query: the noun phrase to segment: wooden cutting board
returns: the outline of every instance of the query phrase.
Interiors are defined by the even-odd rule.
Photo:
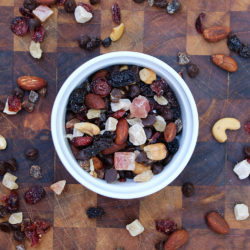
[[[42,60],[32,59],[28,51],[30,36],[20,37],[14,36],[9,27],[11,19],[18,15],[18,8],[22,4],[22,0],[0,0],[0,94],[3,99],[7,97],[15,86],[17,77],[24,75],[34,75],[42,77],[49,83],[48,94],[45,100],[40,101],[33,113],[21,112],[15,116],[0,115],[0,133],[6,137],[8,142],[8,149],[0,152],[0,161],[13,157],[17,159],[19,168],[16,173],[20,187],[19,193],[23,194],[28,187],[34,183],[43,185],[47,191],[46,198],[35,205],[29,205],[24,202],[23,195],[20,195],[20,209],[26,216],[42,218],[50,221],[53,226],[36,249],[74,250],[78,249],[95,250],[112,250],[121,245],[127,250],[153,250],[155,243],[167,237],[155,230],[155,219],[170,218],[177,222],[178,226],[187,229],[189,233],[189,241],[182,249],[194,250],[227,249],[250,250],[250,219],[240,222],[235,220],[233,212],[235,202],[243,202],[250,207],[250,179],[240,181],[232,171],[234,164],[243,159],[242,149],[250,140],[242,127],[249,117],[250,109],[249,60],[232,54],[239,65],[239,70],[232,74],[226,73],[211,63],[210,57],[211,53],[221,53],[230,54],[225,40],[212,44],[207,43],[195,30],[194,22],[199,13],[206,12],[205,26],[222,24],[228,26],[245,42],[250,42],[250,0],[219,0],[215,1],[197,0],[182,1],[183,9],[171,17],[163,10],[148,6],[147,1],[143,4],[136,4],[130,0],[102,0],[100,5],[94,7],[94,19],[86,24],[77,24],[72,14],[65,13],[62,7],[53,8],[54,14],[45,24],[47,36],[41,46],[44,52]],[[183,172],[173,183],[161,191],[148,197],[134,200],[119,200],[102,197],[88,190],[76,182],[66,171],[55,153],[50,132],[50,116],[53,103],[57,93],[65,80],[79,65],[100,54],[120,50],[125,50],[142,52],[158,57],[179,72],[182,68],[178,65],[176,56],[179,51],[187,51],[192,57],[192,61],[200,66],[200,74],[194,79],[190,79],[184,71],[184,79],[193,93],[199,111],[200,125],[198,143],[192,158]],[[109,35],[113,26],[110,9],[113,2],[118,2],[122,11],[122,20],[125,24],[126,29],[122,39],[107,49],[103,47],[92,52],[87,52],[78,48],[76,40],[80,34],[99,36],[103,39]],[[228,140],[225,144],[220,144],[214,140],[211,134],[211,127],[217,119],[229,116],[235,117],[241,121],[242,128],[236,132],[230,132]],[[204,214],[211,210],[216,210],[223,214],[230,225],[231,233],[226,236],[218,235],[209,230],[204,221]],[[40,152],[39,159],[35,162],[42,167],[43,177],[40,181],[29,176],[29,169],[32,163],[25,160],[23,151],[30,146],[36,146]],[[137,237],[131,237],[124,226],[137,218],[138,217],[145,228],[145,232]],[[86,208],[97,205],[103,207],[107,214],[96,221],[87,219],[85,212]],[[62,179],[67,179],[67,190],[60,196],[56,197],[48,188],[52,183]],[[0,250],[16,249],[12,236],[0,231]],[[182,197],[181,186],[186,180],[195,183],[196,194],[190,198]],[[8,190],[1,186],[0,194],[8,193]],[[28,240],[25,246],[30,249]]]

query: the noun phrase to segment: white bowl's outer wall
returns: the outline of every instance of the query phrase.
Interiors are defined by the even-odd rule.
[[[149,195],[160,190],[172,182],[184,169],[191,157],[195,147],[198,135],[198,113],[194,99],[189,89],[183,80],[175,70],[162,61],[152,56],[136,52],[124,52],[115,52],[102,55],[94,58],[85,63],[75,70],[67,79],[61,88],[54,103],[51,119],[51,128],[52,136],[55,148],[60,159],[63,164],[68,171],[76,180],[87,188],[101,195],[113,198],[124,199],[128,199],[137,198]],[[160,174],[154,176],[151,181],[143,183],[137,183],[130,181],[123,183],[118,182],[113,184],[108,184],[102,180],[91,176],[84,170],[80,167],[72,153],[65,135],[65,116],[68,99],[72,91],[85,80],[88,76],[101,69],[116,64],[124,65],[129,64],[150,68],[160,76],[167,80],[176,95],[181,108],[183,125],[183,130],[180,142],[180,148],[171,161]]]

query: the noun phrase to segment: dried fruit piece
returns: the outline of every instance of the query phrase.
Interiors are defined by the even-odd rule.
[[[130,70],[125,70],[121,71],[115,71],[110,74],[109,79],[108,79],[111,86],[114,87],[123,87],[129,85],[130,85],[136,82],[136,76],[134,72]]]
[[[223,217],[216,212],[213,211],[213,212],[208,213],[206,216],[206,221],[209,227],[215,232],[221,234],[227,234],[231,231],[230,230],[229,226]]]
[[[136,124],[130,127],[128,131],[129,135],[129,140],[133,145],[137,146],[145,144],[147,139],[146,136],[145,132],[142,126],[137,123]]]
[[[100,0],[90,0],[90,3],[93,5],[100,3]]]
[[[93,10],[91,6],[88,4],[80,2],[79,4],[78,2],[78,5],[83,7],[84,9],[85,7],[85,10],[93,14]]]
[[[23,242],[24,241],[26,236],[25,237],[25,233],[19,230],[15,230],[13,234],[14,241],[15,240],[18,242]],[[18,250],[18,248],[16,249]]]
[[[179,230],[174,231],[170,236],[166,242],[164,248],[164,250],[174,250],[178,249],[184,245],[188,240],[188,233],[187,231],[183,229],[179,229]]]
[[[105,103],[103,99],[98,95],[90,93],[86,95],[85,100],[85,105],[89,108],[98,110],[100,109],[104,109],[105,107]]]
[[[45,197],[46,193],[42,186],[34,186],[32,187],[26,191],[25,196],[24,195],[25,201],[29,204],[35,204],[41,200],[41,199]]]
[[[24,8],[31,10],[30,11],[34,10],[37,6],[38,5],[36,0],[24,0],[23,4]]]
[[[168,143],[174,140],[174,139],[176,135],[176,124],[172,122],[170,123],[166,126],[166,127],[164,131],[164,137],[166,142]]]
[[[135,176],[133,180],[136,182],[146,182],[150,181],[153,177],[154,176],[152,171],[150,170],[149,170],[142,172],[142,173]]]
[[[27,159],[32,161],[37,159],[38,155],[39,155],[39,151],[35,148],[30,148],[25,151],[25,156]]]
[[[77,23],[84,23],[88,22],[93,18],[93,14],[90,12],[86,10],[86,8],[79,5],[75,8],[74,13],[75,19]]]
[[[23,217],[23,213],[21,212],[16,213],[11,214],[11,217],[10,215],[8,222],[11,224],[18,224],[22,223]]]
[[[157,161],[165,159],[167,155],[167,151],[166,146],[162,143],[154,143],[156,144],[152,144],[145,146],[143,150],[146,152],[148,158],[152,160]]]
[[[129,127],[127,122],[125,118],[120,118],[122,119],[119,119],[116,130],[116,136],[115,143],[118,145],[122,144],[127,141],[128,133],[128,131]]]
[[[7,172],[7,168],[6,167],[5,162],[0,160],[0,176],[2,176]]]
[[[100,128],[96,125],[92,123],[86,122],[82,122],[80,123],[76,123],[74,124],[74,128],[75,128],[81,132],[85,134],[87,134],[91,136],[97,135],[100,134]]]
[[[87,146],[91,144],[93,140],[91,136],[84,136],[82,137],[74,137],[71,142],[75,147],[80,147]]]
[[[180,11],[181,6],[180,2],[177,0],[171,0],[168,4],[167,9],[167,13],[169,14],[173,14],[177,12],[179,9]]]
[[[62,193],[64,189],[66,184],[66,180],[62,180],[60,181],[59,181],[51,185],[50,188],[56,195],[61,195],[61,193]]]
[[[156,121],[156,116],[152,114],[149,114],[146,118],[142,119],[141,119],[143,126],[148,127],[154,126],[153,125]]]
[[[101,43],[101,41],[99,37],[92,37],[88,43],[86,44],[85,49],[89,51],[91,51],[99,47]]]
[[[42,56],[42,51],[40,47],[40,43],[38,42],[31,41],[29,48],[30,53],[32,57],[36,59],[40,59]]]
[[[121,20],[121,16],[120,9],[117,3],[114,3],[112,6],[112,16],[113,20],[116,24],[120,24]]]
[[[17,163],[15,158],[12,158],[7,160],[6,159],[5,164],[6,168],[11,171],[16,171],[17,169]]]
[[[243,45],[239,38],[234,34],[230,34],[228,35],[227,44],[229,49],[238,53],[239,53],[239,52],[242,48]]]
[[[21,109],[21,102],[20,98],[19,98],[16,96],[9,96],[8,99],[8,107],[9,111],[16,112],[20,111]]]
[[[4,201],[5,201],[6,207],[9,213],[13,213],[17,211],[18,209],[19,201],[18,197],[18,194],[16,190],[12,190],[9,196],[7,197],[6,197]]]
[[[163,117],[159,115],[157,116],[156,117],[156,121],[153,125],[153,127],[154,127],[156,131],[163,132],[164,132],[164,131],[166,127],[166,123]]]
[[[133,172],[137,175],[138,175],[148,170],[150,170],[150,167],[140,163],[136,162],[135,163],[135,168]]]
[[[156,225],[156,229],[157,231],[165,233],[167,235],[171,234],[173,232],[177,229],[177,225],[174,221],[166,219],[161,219],[163,220],[157,220],[155,221]]]
[[[22,6],[18,8],[20,9],[19,10],[20,14],[26,18],[33,18],[34,17],[30,10],[25,8]]]
[[[102,42],[102,45],[105,47],[109,47],[111,45],[112,41],[110,37],[105,38]]]
[[[140,70],[139,74],[140,78],[141,81],[147,84],[152,84],[154,80],[155,82],[156,78],[156,73],[150,69],[146,68],[145,68],[141,70]]]
[[[179,147],[179,143],[177,139],[175,138],[174,140],[167,144],[167,148],[169,152],[169,153],[174,154],[178,151]]]
[[[115,42],[116,41],[118,41],[120,39],[124,32],[125,27],[123,23],[122,23],[118,26],[113,28],[111,33],[110,35],[110,39]]]
[[[194,185],[191,183],[187,182],[183,184],[182,187],[182,192],[185,197],[191,197],[195,192]]]
[[[45,34],[45,30],[43,26],[41,24],[40,26],[33,28],[35,29],[31,31],[31,35],[32,39],[35,43],[42,42],[44,39]]]
[[[98,78],[96,79],[92,82],[92,89],[93,93],[102,96],[100,97],[105,97],[110,94],[111,88],[108,82],[105,78]]]
[[[148,101],[146,97],[140,95],[140,96],[137,97],[133,99],[132,103],[130,107],[130,113],[131,117],[144,118],[146,118],[150,110],[150,106]]]
[[[4,232],[9,233],[11,231],[11,227],[8,222],[1,222],[0,225],[0,230]]]
[[[122,109],[117,111],[113,114],[112,113],[112,117],[116,119],[119,119],[123,117],[126,112],[126,111]]]
[[[250,133],[250,121],[249,122],[248,120],[244,126],[246,132],[249,133]]]
[[[214,54],[216,55],[212,55],[212,57],[211,57],[214,64],[225,70],[229,72],[233,72],[237,71],[238,68],[238,64],[237,63],[232,57],[221,54]]]
[[[28,31],[28,24],[26,18],[18,16],[13,19],[12,20],[11,25],[11,29],[13,33],[19,36],[24,36]]]
[[[140,234],[144,231],[144,227],[143,226],[137,218],[136,220],[135,220],[131,223],[127,225],[126,224],[126,229],[129,231],[130,235],[134,237]]]
[[[0,136],[0,150],[5,150],[7,146],[7,142],[5,138],[1,135]]]
[[[111,168],[112,169],[106,169],[105,171],[105,175],[104,177],[107,182],[108,183],[112,183],[117,180],[117,175],[118,177],[117,171],[115,169]]]
[[[2,183],[5,187],[11,190],[16,189],[18,189],[18,185],[14,182],[17,180],[17,177],[9,173],[6,173],[3,178]]]
[[[127,142],[124,143],[119,145],[115,144],[112,145],[112,146],[105,149],[101,152],[102,154],[106,155],[114,153],[123,149],[127,146]]]
[[[244,204],[236,204],[234,208],[234,211],[235,217],[237,221],[246,220],[249,216],[248,206]]]
[[[66,0],[64,4],[64,10],[69,13],[73,13],[74,12],[76,7],[76,3],[75,0]]]
[[[186,68],[187,70],[187,74],[188,72],[189,77],[194,78],[199,74],[199,69],[197,65],[192,63],[188,63],[190,64],[187,64]]]
[[[204,29],[203,26],[203,21],[205,17],[206,14],[202,12],[203,13],[200,13],[195,22],[195,27],[198,33],[202,34]]]
[[[118,170],[128,170],[133,171],[135,168],[135,154],[132,152],[116,152],[114,155],[114,161],[115,169]]]
[[[92,207],[88,208],[86,212],[89,219],[90,218],[97,218],[103,216],[105,213],[103,208],[99,207]]]
[[[179,52],[178,55],[178,64],[181,65],[185,65],[189,63],[190,63],[190,56],[189,56],[184,52]]]
[[[8,215],[8,211],[6,207],[2,205],[0,205],[0,218],[3,218],[7,216]]]
[[[204,39],[205,39],[210,42],[216,42],[225,38],[229,35],[230,31],[230,28],[225,26],[212,26],[214,27],[207,28],[203,31],[203,35]]]
[[[37,8],[32,11],[32,12],[41,22],[45,22],[54,12],[49,7],[45,5],[39,5]]]
[[[41,179],[42,177],[41,170],[40,166],[36,165],[32,165],[30,169],[30,174],[33,178],[37,179]]]
[[[238,55],[244,58],[250,58],[250,45],[247,45],[243,44],[241,49],[240,50],[238,54],[240,54]]]
[[[47,82],[43,79],[39,77],[33,76],[22,76],[17,79],[17,83],[22,89],[30,91],[31,90],[38,90],[42,88],[47,86]]]

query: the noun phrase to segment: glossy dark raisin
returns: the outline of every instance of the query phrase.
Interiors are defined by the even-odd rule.
[[[0,218],[5,218],[8,214],[8,210],[5,206],[1,205],[0,206]]]
[[[141,95],[145,96],[146,97],[153,97],[155,94],[149,86],[141,82],[139,82],[139,85],[141,89]]]
[[[182,192],[185,197],[190,197],[195,193],[195,189],[193,184],[188,182],[186,184],[185,182],[182,186]]]
[[[140,67],[138,66],[134,65],[131,67],[131,71],[134,72],[134,73],[136,77],[136,82],[139,82],[140,80],[140,76],[139,75]]]
[[[168,4],[167,9],[167,13],[169,14],[173,14],[177,12],[179,9],[180,11],[181,6],[180,2],[177,0],[171,0]]]
[[[19,201],[18,194],[16,190],[12,190],[7,200],[6,201],[6,207],[10,213],[13,213],[17,211],[18,209]]]
[[[165,249],[165,245],[166,241],[162,241],[158,242],[155,246],[155,249],[158,250],[164,250]]]
[[[139,163],[147,163],[149,160],[147,157],[146,153],[143,151],[141,151],[136,158],[135,161]]]
[[[135,82],[136,82],[136,78],[134,72],[133,72],[130,70],[124,70],[122,71],[116,71],[111,73],[109,79],[109,83],[110,83],[112,87],[121,87],[129,85]]]
[[[37,27],[36,26],[32,32],[31,30],[31,37],[33,41],[37,43],[38,42],[42,42],[44,40],[45,34],[45,28],[41,25]]]
[[[244,43],[241,49],[240,49],[238,54],[240,54],[238,55],[244,58],[250,58],[250,45],[244,45]]]
[[[157,220],[156,223],[156,230],[164,233],[168,235],[175,231],[177,228],[177,224],[173,221],[166,219],[162,220]]]
[[[39,151],[35,148],[30,148],[25,151],[25,156],[27,159],[32,161],[37,159],[39,154]]]
[[[66,0],[64,4],[64,10],[69,13],[73,13],[74,12],[77,5],[76,4],[75,0]]]
[[[17,169],[17,164],[16,159],[12,158],[10,159],[5,161],[6,168],[10,170],[11,171],[16,171]]]
[[[164,109],[163,111],[162,109],[161,115],[164,119],[166,121],[172,121],[174,117],[174,111],[171,109]]]
[[[35,204],[41,200],[41,199],[45,197],[46,193],[42,186],[34,186],[32,187],[28,190],[26,192],[24,198],[25,196],[25,201],[29,204]]]
[[[92,207],[88,208],[86,212],[89,219],[90,218],[97,218],[103,216],[105,213],[103,208],[99,207]]]
[[[22,6],[20,8],[19,6],[19,11],[21,15],[27,18],[33,18],[34,16],[30,10],[25,8]]]
[[[125,96],[125,92],[122,90],[117,88],[113,88],[110,94],[110,97],[111,101],[116,103],[120,101],[119,100]]]
[[[13,236],[14,240],[17,240],[15,241],[21,242],[25,240],[25,233],[21,231],[17,230],[18,231],[14,231]]]
[[[178,151],[179,147],[179,143],[177,139],[175,138],[172,142],[168,143],[167,142],[167,147],[168,151],[172,154],[174,154]]]
[[[0,161],[0,176],[3,176],[7,171],[7,170],[6,166],[5,161]]]
[[[24,36],[28,31],[28,23],[26,18],[24,17],[19,17],[21,16],[17,17],[16,17],[12,19],[11,25],[11,29],[13,33],[19,36]]]
[[[24,8],[29,9],[31,11],[35,9],[38,5],[36,1],[37,0],[24,0],[23,4]]]
[[[136,84],[132,84],[134,85],[129,86],[128,96],[133,99],[134,98],[140,95],[141,91],[140,87]]]
[[[229,49],[238,53],[241,49],[242,47],[242,43],[238,37],[234,34],[231,34],[228,36],[227,43]]]
[[[190,78],[195,78],[199,73],[199,69],[197,65],[192,63],[190,63],[186,66],[187,72]]]
[[[85,49],[89,51],[91,51],[99,47],[101,43],[101,42],[100,38],[96,37],[92,37],[91,39],[86,45]]]
[[[202,34],[204,29],[203,26],[203,20],[205,17],[205,13],[201,12],[203,13],[200,13],[196,20],[195,25],[195,27],[198,33]]]
[[[21,88],[17,87],[13,90],[12,94],[14,94],[12,95],[19,97],[17,98],[22,99],[24,96],[24,92]]]
[[[106,169],[105,172],[104,180],[105,179],[107,183],[112,183],[117,180],[117,171],[113,168],[109,168],[111,169]]]
[[[85,49],[87,45],[87,44],[91,39],[88,35],[82,34],[78,40],[79,47]]]
[[[250,158],[250,146],[245,146],[244,149],[244,153],[246,158]]]
[[[149,139],[152,137],[152,129],[150,128],[144,128],[145,134],[146,134],[146,138]]]
[[[143,123],[144,127],[149,127],[153,126],[153,125],[156,121],[156,116],[152,114],[150,114],[145,118],[140,119],[142,120],[142,125]]]
[[[161,163],[164,167],[165,166],[172,160],[173,156],[174,155],[169,153],[167,157],[161,161]]]
[[[164,167],[163,165],[159,163],[155,163],[154,165],[153,163],[152,170],[153,174],[155,175],[161,173]]]
[[[113,20],[116,24],[120,24],[121,22],[121,14],[120,9],[117,3],[114,3],[112,6],[112,16]]]
[[[0,230],[7,233],[11,232],[11,228],[9,223],[7,222],[4,222],[0,223]]]
[[[154,0],[154,6],[155,6],[159,8],[166,8],[167,6],[167,1],[165,0]]]
[[[100,3],[100,0],[90,0],[90,3],[93,5]]]
[[[102,45],[105,47],[109,47],[111,45],[112,41],[110,38],[111,37],[109,37],[105,38],[102,42]]]

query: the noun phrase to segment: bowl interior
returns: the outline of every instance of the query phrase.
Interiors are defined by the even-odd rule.
[[[194,100],[190,91],[181,77],[169,66],[163,62],[151,56],[134,52],[114,52],[97,57],[89,61],[81,66],[69,76],[60,90],[55,101],[52,112],[51,127],[53,140],[57,153],[63,164],[72,176],[85,186],[93,191],[105,196],[124,199],[132,198],[136,198],[148,195],[161,189],[173,181],[179,175],[186,165],[192,154],[196,143],[198,132],[198,116],[196,106]],[[108,184],[103,180],[97,179],[91,176],[84,170],[80,167],[72,153],[68,142],[66,138],[65,124],[66,106],[71,92],[92,74],[99,70],[117,64],[126,65],[136,65],[150,68],[167,81],[176,95],[181,109],[183,126],[183,130],[179,138],[180,148],[171,161],[160,174],[155,175],[151,181],[144,183],[135,183],[132,179],[123,183],[118,182],[112,184]]]

